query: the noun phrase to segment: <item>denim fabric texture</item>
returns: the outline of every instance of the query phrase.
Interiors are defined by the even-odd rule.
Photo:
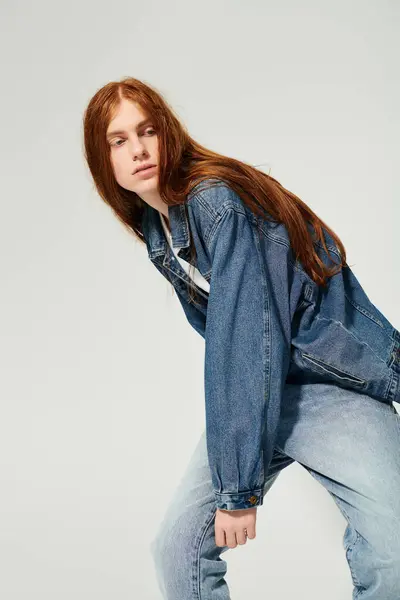
[[[254,214],[235,191],[222,181],[215,179],[205,182],[210,188],[198,184],[184,204],[168,208],[173,247],[180,247],[179,256],[188,261],[191,235],[197,254],[196,267],[211,286],[209,294],[197,286],[199,299],[191,303],[187,289],[188,276],[171,250],[165,237],[158,210],[145,205],[142,226],[149,258],[158,271],[173,285],[189,323],[205,340],[204,377],[207,451],[216,506],[221,509],[236,510],[262,505],[266,478],[270,468],[279,424],[284,384],[300,385],[329,384],[390,405],[393,401],[400,402],[400,333],[371,301],[349,266],[330,278],[328,288],[322,289],[311,279],[294,256],[285,226]],[[314,243],[323,262],[331,266],[341,258],[333,239],[325,232],[329,255],[318,241]]]
[[[285,384],[279,425],[272,458],[263,488],[265,497],[282,471],[296,461],[328,492],[347,522],[343,535],[343,546],[353,588],[347,597],[359,600],[400,600],[400,417],[390,403],[376,401],[369,396],[331,384]],[[205,430],[195,448],[183,475],[166,508],[165,515],[150,545],[158,587],[164,600],[227,600],[238,597],[227,583],[228,562],[223,555],[231,548],[215,544],[215,522],[216,506],[207,453]],[[239,597],[282,598],[299,598],[294,580],[290,591],[287,582],[293,578],[287,557],[281,547],[282,568],[279,578],[265,566],[258,583],[254,581],[254,573],[243,573],[244,582],[249,584],[249,593]],[[328,596],[326,587],[335,581],[325,581],[310,562],[310,578],[319,578],[321,599]],[[287,597],[281,587],[282,575],[286,578]],[[261,534],[258,529],[256,539],[247,543],[256,543]]]

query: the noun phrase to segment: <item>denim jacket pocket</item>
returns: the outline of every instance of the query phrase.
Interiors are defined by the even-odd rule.
[[[338,368],[333,365],[305,352],[300,352],[303,360],[307,365],[309,369],[334,380],[340,385],[354,387],[361,389],[365,388],[367,384],[367,381],[351,374],[341,368]]]

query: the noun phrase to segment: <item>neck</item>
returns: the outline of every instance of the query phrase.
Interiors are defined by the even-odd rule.
[[[168,217],[163,213],[165,212],[160,211],[160,213],[161,213],[163,217],[167,227],[170,233],[171,233],[171,230],[169,221]]]

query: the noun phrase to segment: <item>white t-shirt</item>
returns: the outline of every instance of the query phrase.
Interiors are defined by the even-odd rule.
[[[197,268],[191,265],[186,261],[177,255],[180,249],[181,248],[173,248],[172,243],[172,239],[171,234],[169,230],[165,221],[164,215],[160,211],[161,222],[169,244],[177,259],[185,271],[188,275],[195,283],[197,285],[209,294],[210,289],[210,285],[206,279],[202,275]],[[190,273],[188,272],[190,267]]]

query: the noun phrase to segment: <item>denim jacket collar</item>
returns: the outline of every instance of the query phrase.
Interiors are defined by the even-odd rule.
[[[159,211],[146,203],[144,209],[142,224],[143,233],[146,239],[149,258],[151,259],[166,253],[168,243],[165,237],[162,225]],[[189,225],[184,203],[177,205],[168,206],[168,214],[172,240],[172,244],[174,248],[188,248],[190,243]]]

